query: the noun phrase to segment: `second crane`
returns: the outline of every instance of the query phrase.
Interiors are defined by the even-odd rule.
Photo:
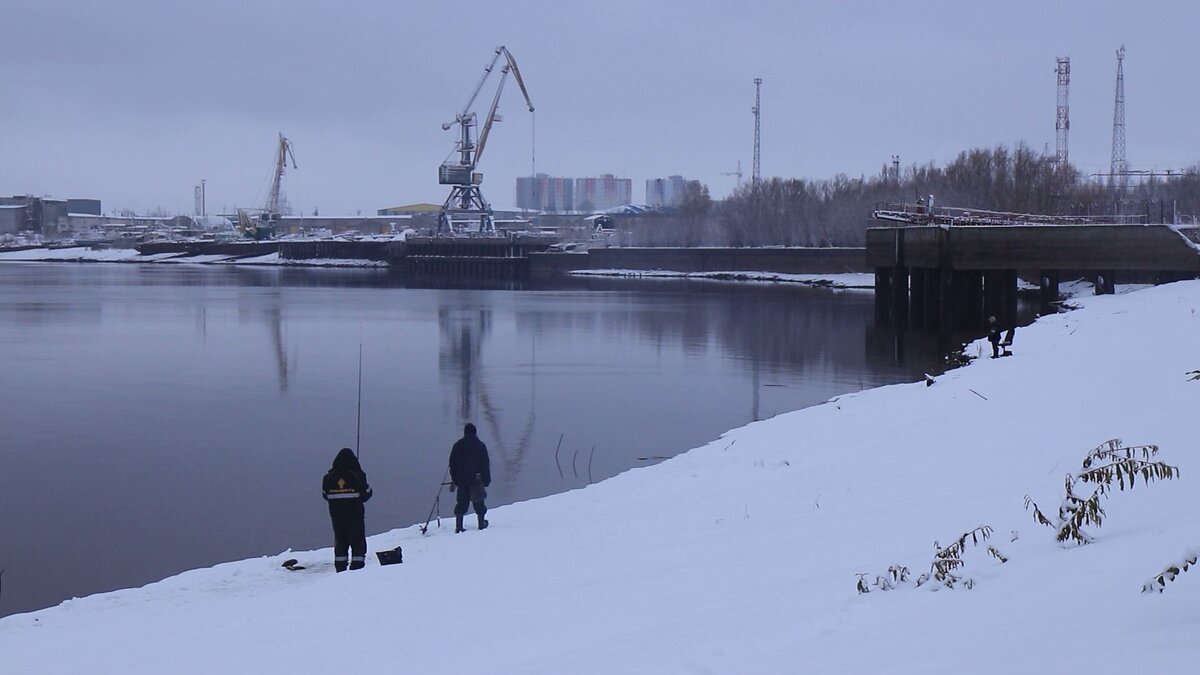
[[[516,62],[511,53],[502,45],[496,49],[492,59],[466,103],[453,121],[441,125],[445,131],[457,124],[460,128],[460,137],[454,150],[459,154],[458,162],[446,161],[439,168],[439,184],[451,186],[450,193],[443,205],[439,217],[438,233],[456,233],[477,222],[477,233],[491,233],[495,231],[492,207],[481,194],[482,173],[476,170],[484,151],[493,124],[501,119],[497,112],[501,94],[507,77],[511,73],[519,86],[531,114],[534,109]],[[471,108],[500,58],[504,59],[500,80],[488,113],[479,129],[477,142],[473,137],[472,129],[477,125],[477,115]]]

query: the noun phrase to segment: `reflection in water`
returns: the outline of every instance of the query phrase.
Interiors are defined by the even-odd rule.
[[[265,309],[265,314],[270,327],[279,383],[279,389],[281,393],[286,392],[288,388],[289,364],[284,342],[282,323],[282,309],[280,296],[277,292],[274,296],[274,302]]]
[[[478,371],[481,358],[483,342],[491,328],[491,311],[480,308],[456,308],[443,305],[438,307],[438,325],[441,338],[439,353],[439,371],[452,375],[457,381],[459,398],[458,413],[461,422],[473,421],[474,415],[475,381],[479,375]]]
[[[459,423],[475,422],[475,403],[477,399],[493,456],[502,457],[508,475],[515,476],[520,474],[535,427],[536,375],[536,342],[531,340],[530,389],[529,413],[513,447],[506,442],[500,418],[500,408],[494,403],[483,367],[483,345],[492,331],[492,310],[480,307],[465,307],[443,304],[438,307],[439,349],[439,369],[457,390]]]

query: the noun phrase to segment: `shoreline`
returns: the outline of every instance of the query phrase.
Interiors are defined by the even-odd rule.
[[[755,271],[726,271],[684,272],[660,270],[597,269],[595,270],[574,270],[566,273],[570,276],[591,276],[633,278],[689,279],[723,281],[738,281],[784,283],[793,283],[817,287],[850,290],[874,290],[874,275],[866,273],[812,274],[790,274]]]
[[[278,253],[246,258],[228,255],[189,255],[185,253],[166,253],[142,255],[135,249],[92,249],[85,246],[57,249],[39,248],[0,252],[0,263],[9,262],[34,263],[125,263],[229,265],[284,267],[387,268],[388,262],[359,259],[320,259],[288,260],[280,258]]]
[[[243,670],[302,671],[320,658],[330,640],[360,644],[359,662],[369,668],[402,662],[420,673],[443,667],[447,653],[459,653],[459,665],[508,672],[716,671],[721,672],[1013,672],[1121,672],[1133,668],[1184,673],[1200,652],[1192,635],[1200,578],[1185,574],[1158,597],[1141,596],[1141,584],[1200,539],[1200,525],[1191,516],[1189,474],[1200,458],[1188,420],[1200,390],[1185,374],[1194,367],[1200,283],[1193,280],[1126,295],[1080,298],[1082,310],[1043,317],[1025,330],[1015,358],[977,360],[941,375],[930,386],[920,382],[869,389],[728,431],[718,439],[654,466],[635,469],[589,487],[493,509],[488,533],[420,535],[415,525],[370,537],[371,552],[403,545],[406,563],[348,574],[326,574],[330,549],[292,552],[194,570],[141,588],[96,595],[0,620],[0,646],[18,668],[54,672],[114,666],[131,673]],[[1022,509],[1022,494],[1053,505],[1064,474],[1091,448],[1109,438],[1156,444],[1186,478],[1113,494],[1094,545],[1065,550]],[[985,523],[1010,561],[1002,564],[973,549],[964,558],[975,589],[854,592],[855,574],[882,575],[890,564],[927,569],[933,539],[943,540]],[[1078,615],[1122,617],[1126,639],[1155,647],[1144,650],[1092,650],[1092,622],[1057,620],[1065,606]],[[473,649],[457,651],[447,630],[466,602],[485,629],[472,637]],[[1155,335],[1154,349],[1124,350],[1119,360],[1108,356],[1139,334]],[[330,605],[356,616],[354,623],[328,622]],[[279,571],[283,557],[299,558],[307,572]],[[125,645],[134,634],[147,644],[132,655]]]

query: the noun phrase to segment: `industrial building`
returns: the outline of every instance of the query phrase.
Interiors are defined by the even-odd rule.
[[[56,237],[66,225],[66,219],[72,200],[58,199],[25,195],[18,195],[10,197],[0,197],[0,234],[15,234],[19,232],[30,232],[49,237]],[[89,206],[94,201],[98,209],[99,202],[95,200],[76,200],[80,206]]]

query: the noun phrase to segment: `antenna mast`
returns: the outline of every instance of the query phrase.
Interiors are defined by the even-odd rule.
[[[763,81],[762,78],[755,78],[754,82],[756,89],[755,104],[752,110],[754,117],[753,162],[752,160],[752,185],[758,185],[761,179],[760,166],[760,89]]]
[[[1068,165],[1068,134],[1070,125],[1069,114],[1070,59],[1069,57],[1058,57],[1056,69],[1057,77],[1056,147],[1056,162],[1060,165]]]
[[[1125,126],[1125,103],[1123,65],[1123,61],[1125,54],[1125,47],[1123,44],[1117,51],[1117,70],[1115,90],[1112,140],[1111,177],[1111,186],[1119,190],[1123,190],[1126,184],[1126,175],[1128,168],[1126,157]]]

